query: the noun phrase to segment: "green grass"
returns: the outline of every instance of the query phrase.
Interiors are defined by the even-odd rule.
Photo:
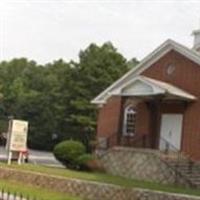
[[[200,196],[200,190],[187,188],[180,187],[172,185],[164,185],[159,183],[147,181],[135,180],[125,178],[117,176],[114,176],[103,173],[92,173],[75,171],[66,169],[54,168],[37,165],[26,164],[20,166],[15,164],[10,166],[9,165],[10,168],[14,168],[19,170],[23,170],[33,172],[38,172],[43,173],[48,175],[50,174],[56,176],[61,176],[65,178],[73,178],[92,181],[106,183],[117,185],[125,187],[137,187],[147,189],[162,191],[176,193],[188,194]],[[0,166],[8,167],[6,164],[1,164]]]
[[[34,186],[25,185],[21,183],[14,181],[0,180],[0,188],[3,188],[7,193],[8,191],[13,194],[16,193],[19,195],[20,194],[24,194],[22,195],[26,197],[28,196],[32,198],[35,198],[39,200],[51,200],[49,199],[58,200],[81,200],[80,198],[72,197],[62,193],[52,192],[48,190],[44,189]]]

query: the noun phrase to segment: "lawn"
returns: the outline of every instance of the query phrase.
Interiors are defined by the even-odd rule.
[[[48,190],[40,188],[36,186],[32,187],[34,186],[25,185],[21,183],[14,181],[0,180],[0,188],[6,190],[4,191],[9,192],[12,194],[17,193],[18,195],[23,194],[23,196],[36,199],[37,200],[51,200],[49,199],[58,200],[81,200],[80,198],[69,196],[65,194],[62,193],[52,192]]]
[[[32,172],[38,172],[50,175],[49,174],[57,176],[61,176],[67,178],[73,178],[92,181],[106,183],[117,185],[125,187],[136,187],[153,190],[170,192],[175,193],[188,194],[200,196],[200,190],[187,188],[180,187],[172,185],[165,185],[158,183],[146,181],[134,180],[117,176],[114,176],[103,173],[94,173],[82,172],[65,169],[46,167],[44,166],[27,164],[19,166],[20,165],[13,165],[9,166],[10,168],[14,168],[20,170],[24,170]],[[1,164],[0,166],[8,167],[8,166],[4,164]]]

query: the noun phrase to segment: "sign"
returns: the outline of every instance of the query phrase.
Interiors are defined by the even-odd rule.
[[[12,120],[10,130],[9,139],[9,143],[8,145],[9,151],[16,151],[20,152],[28,150],[27,149],[27,139],[28,127],[28,123],[27,121],[19,120]]]

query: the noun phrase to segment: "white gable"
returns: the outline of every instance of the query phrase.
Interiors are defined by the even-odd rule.
[[[131,94],[139,95],[144,94],[152,94],[154,92],[152,87],[148,85],[141,82],[142,81],[137,80],[136,82],[126,87],[122,90],[122,94],[126,95]]]
[[[126,96],[127,95],[132,96],[130,95],[139,96],[143,96],[159,94],[163,93],[164,91],[159,88],[146,83],[141,81],[142,80],[136,80],[135,82],[129,85],[123,89],[122,88],[121,94]]]
[[[183,99],[188,101],[192,101],[196,99],[196,97],[183,90],[172,85],[168,83],[149,78],[148,78],[144,76],[138,76],[129,82],[124,84],[111,92],[110,96],[114,95],[121,96],[125,96],[144,97],[148,97],[146,96],[152,97],[156,95],[164,95],[162,96],[168,99]]]
[[[186,47],[180,44],[179,44],[172,40],[168,40],[165,42],[154,51],[146,57],[136,66],[115,82],[109,87],[92,100],[92,103],[97,104],[101,104],[105,103],[112,93],[114,93],[124,84],[132,80],[139,75],[145,70],[158,60],[167,53],[172,50],[174,50],[178,52],[193,61],[200,65],[200,56],[197,52]]]

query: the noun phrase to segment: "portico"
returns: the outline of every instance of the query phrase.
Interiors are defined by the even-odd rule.
[[[176,148],[177,150],[181,150],[182,139],[183,135],[183,127],[184,113],[187,108],[192,102],[196,100],[196,97],[181,89],[168,83],[143,76],[139,76],[118,88],[112,91],[110,95],[115,96],[120,96],[122,100],[120,123],[117,138],[117,145],[131,146],[138,147],[145,147],[163,150],[164,146],[164,140],[170,143],[172,147]]]

